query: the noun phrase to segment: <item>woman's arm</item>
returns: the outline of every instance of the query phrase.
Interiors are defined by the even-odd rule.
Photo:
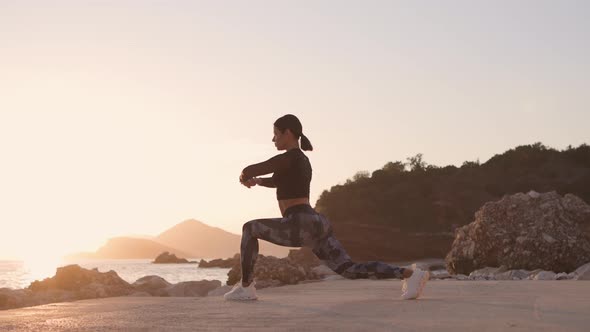
[[[289,156],[285,153],[284,153],[271,158],[267,161],[256,164],[251,165],[244,168],[240,176],[240,182],[244,183],[245,182],[257,176],[266,174],[273,173],[281,169],[288,167],[289,163]]]
[[[255,178],[255,180],[256,184],[262,186],[271,188],[275,188],[276,186],[273,178],[271,177],[267,178]]]

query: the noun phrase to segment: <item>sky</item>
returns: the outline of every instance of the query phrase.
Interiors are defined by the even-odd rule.
[[[485,160],[519,145],[541,142],[558,150],[590,142],[590,42],[590,2],[586,1],[74,1],[0,0],[0,258],[21,258],[97,250],[108,238],[121,235],[154,236],[182,221],[192,218],[240,235],[242,224],[251,219],[280,216],[274,189],[242,187],[237,181],[242,168],[278,154],[271,141],[274,120],[289,112],[299,117],[315,151],[307,153],[314,169],[310,198],[313,206],[321,193],[362,171],[375,171],[390,161],[402,161],[421,152],[428,164],[460,166],[464,161]]]

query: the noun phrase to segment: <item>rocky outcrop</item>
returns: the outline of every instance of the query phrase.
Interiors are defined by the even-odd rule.
[[[319,265],[323,263],[309,248],[303,247],[304,248],[290,250],[288,255],[286,259],[291,263],[295,265],[303,267],[306,270]]]
[[[47,278],[42,281],[33,281],[28,288],[35,293],[58,290],[73,292],[74,298],[79,299],[118,296],[130,294],[133,289],[131,285],[119,277],[115,271],[99,272],[97,268],[90,270],[82,268],[78,265],[70,265],[57,268],[55,277]]]
[[[191,263],[196,263],[183,258],[179,258],[174,254],[172,254],[166,251],[157,256],[155,260],[151,263],[160,264],[172,264]]]
[[[309,280],[316,280],[322,277],[312,269],[322,263],[308,248],[297,249],[290,250],[288,257],[280,259],[272,256],[267,256],[259,255],[254,270],[254,277],[256,281],[256,289],[279,286],[289,284],[296,284],[302,281]],[[228,279],[227,284],[232,285],[241,280],[241,267],[238,261],[228,273]]]
[[[503,266],[508,270],[520,269],[531,270],[539,269],[551,271],[570,272],[590,260],[590,237],[585,230],[590,223],[590,206],[576,196],[569,194],[562,197],[555,192],[539,193],[532,191],[527,194],[520,193],[503,197],[500,201],[486,203],[476,214],[474,222],[457,229],[451,250],[446,257],[447,270],[452,273],[467,274],[475,270],[488,266]]]
[[[470,276],[458,275],[452,276],[453,278],[463,280],[538,280],[540,281],[545,280],[577,280],[578,275],[574,272],[568,273],[564,272],[556,273],[555,272],[538,269],[532,271],[523,269],[507,270],[505,266],[498,267],[500,268],[491,267],[487,267],[473,271],[468,275]],[[466,278],[457,278],[457,276],[463,276]]]
[[[2,310],[21,307],[34,305],[38,304],[32,299],[32,292],[27,289],[17,289],[17,290],[9,288],[0,288],[0,310]]]
[[[24,289],[18,289],[0,288],[0,310],[59,302],[119,296],[166,296],[201,297],[221,287],[221,282],[217,280],[186,281],[173,284],[158,276],[145,276],[130,284],[119,277],[115,271],[99,272],[96,268],[91,270],[85,269],[77,265],[70,265],[58,268],[55,276],[41,281],[35,281],[28,287]]]
[[[76,265],[68,265],[57,269],[55,276],[41,281],[34,281],[25,289],[14,290],[4,288],[0,290],[0,309],[5,309],[50,303],[76,300],[117,296],[121,296],[131,294],[134,290],[132,286],[121,278],[114,271],[104,272],[100,272],[96,269],[88,270]]]
[[[222,268],[232,268],[234,265],[239,264],[240,260],[240,254],[235,254],[233,258],[223,259],[215,259],[208,262],[202,259],[199,263],[199,268],[215,268],[213,267]]]
[[[132,284],[136,292],[132,295],[137,296],[144,292],[152,296],[167,297],[198,297],[207,296],[208,292],[220,287],[222,283],[218,280],[211,280],[190,281],[180,282],[176,284],[171,284],[161,277],[151,275],[153,276],[146,276],[137,280],[136,282]]]
[[[173,285],[165,280],[165,279],[158,276],[151,275],[149,276],[145,276],[139,279],[132,284],[136,292],[145,292],[153,296],[168,296],[167,289]]]
[[[180,282],[171,286],[167,290],[168,296],[183,297],[203,297],[208,295],[208,293],[222,286],[221,282],[218,280],[201,280],[199,281],[192,281]]]
[[[584,276],[590,279],[590,263],[589,263],[580,267],[575,271],[570,273],[562,272],[557,273],[552,271],[548,271],[540,269],[532,270],[517,269],[509,270],[504,266],[498,267],[487,267],[472,271],[469,275],[459,274],[450,275],[447,270],[439,270],[431,271],[430,279],[435,280],[445,279],[465,281],[506,280],[514,281],[521,280],[533,280],[537,281],[556,280],[584,280]]]
[[[256,281],[256,288],[263,288],[288,284],[295,284],[302,280],[306,280],[307,276],[304,269],[295,266],[285,259],[281,259],[271,256],[259,255],[256,264],[254,271],[254,278]],[[228,273],[228,279],[227,284],[232,285],[241,280],[241,268],[240,264],[236,264]]]

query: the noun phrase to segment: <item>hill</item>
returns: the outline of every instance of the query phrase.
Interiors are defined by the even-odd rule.
[[[191,254],[165,245],[152,240],[128,237],[116,237],[108,240],[106,244],[101,247],[94,253],[79,253],[67,256],[68,259],[153,259],[163,252],[166,251],[176,254],[177,256],[185,258],[198,257]]]
[[[212,227],[194,219],[190,219],[176,225],[157,236],[155,240],[163,244],[174,247],[186,252],[199,253],[199,257],[208,258],[227,258],[232,257],[240,251],[240,246],[241,236],[226,231],[216,227]],[[278,246],[264,241],[260,241],[260,253],[266,255],[270,255],[278,257],[285,257],[288,253],[289,248]]]
[[[473,221],[475,212],[486,202],[500,199],[503,195],[534,190],[538,192],[556,191],[560,194],[572,193],[586,201],[590,202],[590,146],[583,144],[576,148],[569,147],[561,152],[538,143],[514,148],[494,156],[482,165],[479,161],[466,161],[459,167],[452,166],[440,167],[425,163],[421,154],[408,158],[406,163],[399,161],[387,163],[384,167],[373,172],[359,172],[342,185],[337,185],[323,192],[316,203],[316,209],[330,219],[336,236],[343,244],[353,259],[362,260],[379,259],[393,261],[432,257],[444,257],[449,250],[452,242],[454,229]]]
[[[163,252],[167,251],[183,258],[203,258],[207,259],[218,258],[229,258],[240,252],[240,246],[241,236],[226,231],[216,227],[209,226],[196,220],[190,219],[180,223],[152,238],[117,237],[109,239],[106,244],[101,247],[95,252],[77,253],[66,256],[67,260],[86,259],[154,259]],[[260,254],[269,255],[280,257],[285,257],[288,253],[289,248],[275,245],[264,241],[260,241]]]

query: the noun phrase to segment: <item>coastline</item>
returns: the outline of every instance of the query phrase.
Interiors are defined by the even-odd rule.
[[[75,264],[87,269],[98,268],[100,272],[106,272],[113,269],[121,278],[131,283],[142,277],[149,275],[158,275],[173,283],[184,281],[189,281],[207,279],[213,279],[220,280],[223,284],[227,279],[227,271],[230,269],[224,269],[219,271],[209,268],[205,270],[198,267],[197,264],[152,264],[152,259],[86,259],[88,260],[65,261],[60,261],[54,264],[49,264],[44,266],[40,266],[21,260],[0,260],[0,279],[6,278],[0,281],[0,288],[23,289],[27,287],[33,282],[53,277],[59,267]],[[201,258],[189,258],[192,260],[198,260]],[[4,265],[6,269],[2,271]]]

